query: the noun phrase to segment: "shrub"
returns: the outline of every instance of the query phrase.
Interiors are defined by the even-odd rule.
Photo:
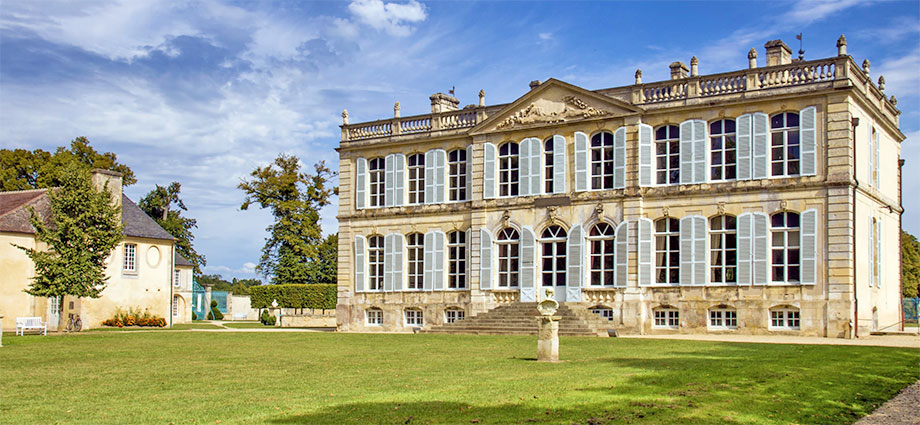
[[[210,306],[211,306],[210,311],[208,315],[208,318],[214,320],[223,320],[224,316],[222,312],[220,312],[218,308],[217,309],[218,303],[216,300],[212,300]]]
[[[192,314],[192,318],[193,322],[195,320],[199,320],[197,316],[193,310]]]
[[[251,308],[270,308],[273,300],[277,300],[280,307],[291,308],[335,309],[337,301],[337,285],[333,284],[280,284],[276,285],[270,285],[254,286],[250,288]]]
[[[267,311],[269,310],[263,310],[261,315],[260,320],[263,325],[270,326],[274,326],[276,322],[276,317],[272,315]]]

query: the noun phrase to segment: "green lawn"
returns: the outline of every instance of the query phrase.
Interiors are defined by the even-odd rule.
[[[219,326],[214,324],[201,322],[203,323],[194,322],[194,323],[175,324],[170,328],[148,327],[123,327],[125,328],[111,327],[106,326],[85,331],[88,332],[93,332],[134,331],[144,331],[157,330],[161,331],[176,330],[207,329],[223,329]]]
[[[262,329],[275,327],[273,326],[269,327],[259,322],[234,322],[232,323],[228,322],[224,322],[224,326],[228,328],[237,329],[250,329],[255,328]]]
[[[606,338],[562,338],[560,364],[535,363],[536,337],[306,333],[209,333],[193,332],[99,333],[83,335],[6,337],[0,352],[0,423],[189,423],[352,424],[556,423],[560,424],[669,423],[706,424],[849,423],[868,413],[904,387],[920,378],[920,350],[870,347],[745,344]]]

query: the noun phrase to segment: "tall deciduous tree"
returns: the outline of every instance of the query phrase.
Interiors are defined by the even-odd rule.
[[[321,257],[324,241],[320,220],[320,209],[330,204],[330,197],[338,191],[328,183],[336,175],[322,161],[314,165],[315,174],[302,173],[299,159],[295,156],[282,154],[268,167],[258,167],[250,174],[251,179],[242,181],[238,186],[247,195],[240,208],[245,210],[254,204],[271,211],[275,221],[266,229],[269,233],[257,269],[261,274],[272,277],[273,283],[310,283],[329,282],[327,266]]]
[[[181,189],[180,183],[173,182],[165,187],[157,185],[154,189],[142,198],[138,204],[141,209],[164,229],[177,239],[176,246],[178,252],[193,264],[195,274],[200,275],[202,267],[206,265],[206,258],[195,250],[193,244],[194,236],[191,229],[197,228],[197,220],[181,216],[181,211],[187,211],[186,206],[179,196]],[[175,209],[170,207],[175,205]]]
[[[137,182],[133,172],[127,165],[119,163],[115,154],[110,152],[99,153],[90,145],[90,141],[84,137],[79,137],[71,141],[70,148],[58,147],[53,154],[40,149],[32,151],[21,149],[0,149],[0,191],[21,190],[40,188],[47,188],[61,186],[68,166],[74,165],[87,171],[96,168],[104,169],[118,172],[123,175],[123,185],[127,186]]]
[[[47,250],[16,246],[25,252],[35,265],[35,276],[25,292],[38,297],[55,297],[62,301],[66,295],[82,298],[99,298],[108,278],[105,274],[106,261],[113,249],[122,239],[121,213],[108,189],[98,190],[94,187],[88,170],[71,163],[62,171],[59,188],[48,191],[51,214],[50,224],[46,225],[44,219],[31,210],[30,222],[35,229],[37,240],[47,245]],[[64,318],[59,316],[62,324]]]
[[[920,284],[920,242],[912,235],[906,232],[902,231],[902,242],[901,246],[902,254],[902,295],[905,297],[919,297],[918,284]]]

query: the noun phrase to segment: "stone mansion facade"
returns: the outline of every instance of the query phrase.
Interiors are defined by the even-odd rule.
[[[778,40],[766,43],[766,66],[758,66],[754,48],[748,55],[750,69],[711,75],[697,75],[698,61],[672,63],[670,80],[643,84],[639,70],[633,85],[591,91],[554,79],[532,82],[530,91],[510,104],[487,106],[481,91],[479,104],[460,109],[456,97],[439,93],[431,96],[432,113],[401,118],[397,102],[394,118],[351,125],[345,111],[340,148],[338,327],[344,331],[412,331],[462,320],[507,304],[538,301],[551,286],[558,301],[599,314],[622,333],[781,333],[844,338],[901,326],[899,237],[901,206],[899,113],[894,96],[884,95],[884,79],[872,82],[868,60],[860,66],[846,52],[846,40],[841,36],[836,57],[814,60],[792,59],[790,48]]]

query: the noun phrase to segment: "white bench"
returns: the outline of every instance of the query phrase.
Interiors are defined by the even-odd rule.
[[[47,335],[47,328],[46,324],[42,321],[40,317],[16,317],[16,335],[24,335],[24,331],[28,329],[34,329],[43,331],[43,335]]]

